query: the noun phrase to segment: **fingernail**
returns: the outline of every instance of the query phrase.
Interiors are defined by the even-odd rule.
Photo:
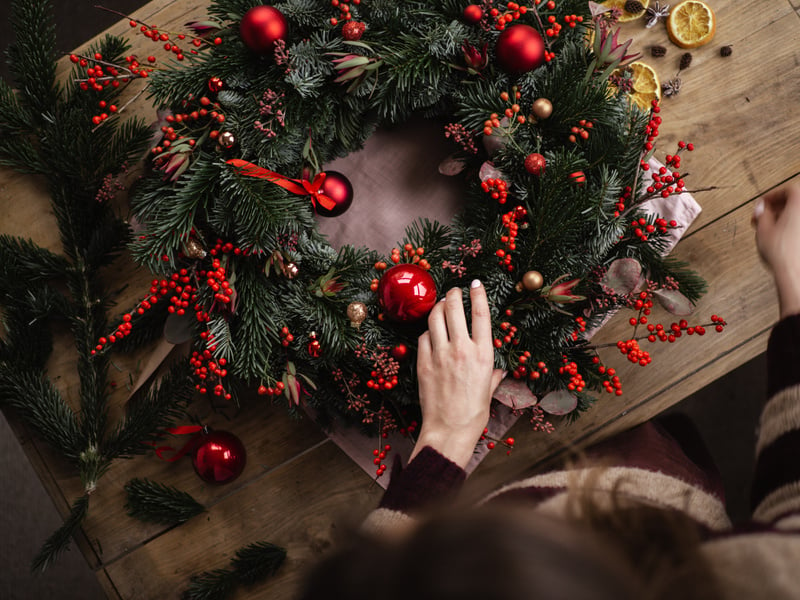
[[[474,279],[471,283],[471,288],[477,288],[481,286],[481,281],[478,279]]]
[[[757,220],[763,215],[765,208],[764,198],[758,198],[755,203],[753,214],[754,218]]]

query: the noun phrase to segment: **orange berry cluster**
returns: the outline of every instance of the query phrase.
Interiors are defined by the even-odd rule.
[[[617,346],[621,353],[627,356],[628,360],[633,363],[637,363],[641,366],[645,366],[651,362],[651,358],[648,352],[641,349],[637,340],[633,339],[625,341],[618,341]]]
[[[507,234],[501,236],[500,241],[506,246],[495,251],[496,256],[501,259],[499,265],[504,268],[509,272],[513,271],[514,267],[511,263],[511,256],[510,252],[516,250],[516,238],[518,234],[519,226],[518,221],[523,219],[527,216],[527,212],[525,208],[518,205],[515,209],[503,215],[502,220],[503,227],[507,230]]]
[[[221,358],[214,360],[212,353],[215,345],[201,352],[194,351],[189,360],[190,364],[193,368],[194,375],[200,380],[194,387],[202,394],[207,394],[210,383],[214,383],[213,394],[229,401],[232,397],[230,393],[225,390],[222,380],[227,376],[227,362],[225,358]]]
[[[522,6],[514,2],[508,2],[506,6],[507,10],[503,12],[499,9],[495,8],[490,9],[489,16],[494,20],[494,28],[499,31],[501,31],[505,29],[507,25],[518,19],[523,15],[527,13],[528,8],[526,6]]]
[[[420,247],[415,248],[412,244],[406,243],[404,246],[402,255],[398,248],[392,248],[390,260],[394,263],[397,264],[401,262],[417,264],[422,268],[428,271],[431,267],[429,263],[426,259],[422,258],[425,252],[424,248]],[[403,254],[405,259],[403,261]]]
[[[512,377],[516,379],[527,377],[532,380],[539,379],[542,375],[548,373],[548,369],[546,365],[543,361],[538,361],[535,365],[530,362],[531,356],[531,352],[526,350],[518,359],[518,365],[512,372]]]
[[[571,132],[568,139],[571,142],[576,144],[579,139],[584,140],[588,140],[589,136],[589,132],[593,127],[593,122],[585,119],[581,119],[576,126],[571,126]]]
[[[339,9],[339,18],[331,17],[329,21],[332,26],[336,26],[341,21],[349,21],[353,18],[352,16],[350,4],[359,5],[362,0],[331,0],[331,6]]]

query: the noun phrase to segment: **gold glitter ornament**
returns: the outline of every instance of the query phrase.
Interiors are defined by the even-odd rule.
[[[351,302],[347,308],[347,317],[349,318],[351,326],[356,328],[360,327],[361,323],[367,318],[367,306],[362,302]]]

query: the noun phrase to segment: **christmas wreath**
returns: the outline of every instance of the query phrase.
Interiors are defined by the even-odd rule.
[[[291,0],[266,7],[252,0],[214,0],[207,20],[189,24],[188,33],[175,34],[132,19],[130,25],[171,52],[173,60],[73,56],[87,72],[80,85],[101,91],[123,79],[148,78],[148,89],[163,112],[151,152],[150,169],[132,196],[132,211],[140,227],[130,248],[135,259],[158,275],[145,299],[96,345],[101,354],[133,332],[166,329],[193,342],[191,361],[197,390],[232,402],[247,385],[264,395],[285,398],[293,411],[302,402],[326,415],[386,431],[414,431],[415,344],[432,304],[450,288],[478,278],[485,284],[493,311],[496,363],[543,401],[532,406],[534,421],[543,429],[542,412],[576,415],[594,402],[593,392],[623,393],[613,368],[604,366],[586,334],[620,308],[632,309],[632,335],[617,345],[628,360],[645,365],[651,360],[639,341],[666,341],[705,330],[683,320],[666,327],[647,323],[654,300],[678,314],[688,314],[705,284],[684,265],[663,256],[671,229],[682,226],[648,210],[649,201],[682,193],[681,154],[693,146],[684,142],[653,171],[651,161],[661,119],[657,100],[642,102],[631,82],[629,43],[619,43],[614,12],[581,0],[534,1],[528,6],[490,0],[468,6],[457,0]],[[454,161],[464,181],[462,210],[450,225],[421,220],[412,223],[389,257],[353,245],[335,249],[317,229],[317,218],[334,218],[349,208],[355,194],[346,174],[324,169],[325,165],[360,148],[379,125],[400,124],[413,115],[422,115],[454,142]],[[98,127],[118,109],[101,104]]]

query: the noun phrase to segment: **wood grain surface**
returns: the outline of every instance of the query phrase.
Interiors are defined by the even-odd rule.
[[[559,424],[553,436],[532,433],[524,421],[512,430],[518,441],[513,454],[491,453],[467,483],[467,497],[478,495],[513,477],[541,468],[570,448],[605,437],[646,420],[761,353],[778,312],[771,280],[755,252],[750,217],[754,198],[800,174],[800,120],[794,118],[800,85],[800,0],[767,0],[746,6],[731,0],[709,0],[719,20],[714,41],[692,51],[692,65],[681,73],[682,92],[663,101],[660,154],[669,153],[679,139],[695,142],[696,150],[682,161],[690,174],[688,187],[695,195],[704,210],[672,254],[690,263],[709,282],[709,291],[696,308],[699,319],[718,312],[730,323],[724,334],[708,333],[704,339],[649,346],[654,364],[644,369],[614,358],[614,349],[605,350],[602,357],[617,364],[625,392],[621,398],[605,396],[575,424]],[[89,516],[78,542],[110,599],[177,598],[192,573],[225,566],[235,550],[253,541],[266,540],[288,547],[288,560],[275,579],[236,594],[237,598],[290,598],[306,566],[376,505],[381,490],[308,420],[292,420],[281,405],[270,405],[254,398],[238,414],[208,415],[210,425],[234,430],[248,449],[248,465],[242,477],[226,487],[213,487],[200,482],[186,460],[166,464],[148,456],[116,463],[93,496]],[[48,248],[59,250],[58,236],[42,182],[4,170],[0,172],[0,233],[21,234]],[[190,493],[209,508],[206,513],[175,529],[143,524],[126,516],[122,486],[133,477],[147,477],[172,484]],[[80,482],[47,447],[9,418],[45,486],[63,515],[80,491]],[[624,33],[635,37],[637,48],[665,81],[677,75],[681,50],[670,43],[662,25],[646,31],[641,21],[626,25]],[[189,19],[204,15],[206,0],[154,0],[134,15],[144,21],[177,31]],[[124,262],[109,270],[108,283],[121,309],[132,304],[151,277]],[[47,370],[71,402],[77,398],[74,355],[66,336],[60,336]],[[126,383],[137,374],[147,354],[117,360],[119,378],[111,418],[118,417],[127,398]],[[597,342],[613,342],[630,332],[625,318],[616,318],[597,335]],[[143,95],[131,107],[130,112],[151,121],[156,113]],[[655,43],[669,48],[664,58],[650,58],[649,47]],[[148,53],[149,40],[134,36],[134,52]],[[126,35],[130,29],[126,20],[111,28],[110,33]],[[724,59],[718,52],[722,45],[732,45],[733,55]],[[670,322],[670,315],[654,314],[654,319]]]

